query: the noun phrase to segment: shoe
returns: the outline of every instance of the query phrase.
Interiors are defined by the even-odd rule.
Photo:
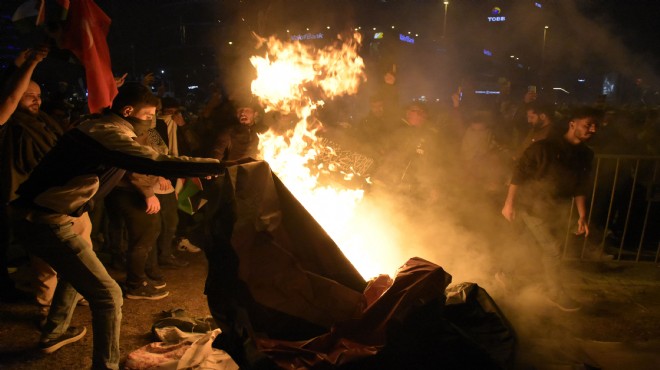
[[[86,333],[86,327],[76,327],[70,326],[64,334],[57,338],[40,342],[39,346],[42,352],[46,354],[49,354],[54,352],[66,345],[77,341],[84,337]]]
[[[170,255],[168,256],[159,258],[159,266],[165,268],[178,268],[185,267],[189,265],[189,262],[179,259],[175,256],[174,255]]]
[[[549,303],[555,306],[561,310],[567,312],[574,312],[580,310],[582,307],[580,303],[574,300],[565,293],[557,293],[555,296],[550,296],[546,297]]]
[[[186,238],[182,238],[177,245],[177,249],[180,251],[192,253],[197,253],[201,251],[202,250],[198,247],[194,245]]]
[[[139,286],[132,288],[128,288],[125,297],[128,299],[159,300],[168,296],[169,292],[157,288],[146,281],[143,281],[141,286]]]
[[[154,288],[159,290],[164,288],[168,285],[167,284],[164,280],[157,280],[149,278],[148,277],[148,281]]]
[[[167,286],[164,275],[159,271],[155,272],[152,270],[150,271],[145,271],[147,278],[148,281],[154,288],[159,289],[165,288]]]

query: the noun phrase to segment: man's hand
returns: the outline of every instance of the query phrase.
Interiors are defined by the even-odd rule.
[[[148,72],[143,78],[142,81],[142,85],[143,85],[150,88],[155,82],[155,77],[153,73],[152,72]]]
[[[125,82],[126,78],[128,74],[129,73],[125,73],[120,77],[116,77],[114,78],[115,82],[117,88],[120,88]]]
[[[149,214],[155,214],[159,212],[160,210],[160,203],[158,199],[155,195],[152,196],[145,199],[146,203],[146,213]]]
[[[510,222],[514,220],[516,215],[515,209],[511,203],[505,202],[504,206],[501,212],[504,218]]]
[[[18,54],[14,61],[15,66],[18,67],[19,67],[27,60],[28,56],[32,49],[25,49]]]
[[[585,237],[589,235],[589,229],[586,220],[582,217],[578,219],[577,224],[577,228],[576,235],[580,235],[584,234]]]
[[[182,111],[177,109],[171,116],[172,119],[178,127],[187,125],[186,124]]]
[[[159,189],[162,191],[166,191],[171,189],[172,187],[171,181],[162,177],[158,177],[158,179]]]
[[[35,48],[26,49],[18,54],[14,61],[15,65],[18,67],[22,66],[26,62],[31,62],[36,64],[44,60],[47,56],[49,52],[49,47],[44,45],[45,46],[39,46]]]

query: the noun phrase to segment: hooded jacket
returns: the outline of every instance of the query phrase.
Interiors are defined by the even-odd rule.
[[[150,147],[142,145],[135,140],[136,136],[132,124],[112,112],[99,118],[90,120],[67,132],[56,145],[43,159],[17,191],[19,197],[13,204],[52,213],[79,216],[93,207],[93,200],[104,197],[117,183],[126,171],[168,177],[201,177],[219,174],[224,171],[224,165],[217,160],[208,158],[176,157],[159,153]]]

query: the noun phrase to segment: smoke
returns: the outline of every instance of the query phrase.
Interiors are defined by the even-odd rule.
[[[506,194],[506,183],[512,169],[504,152],[468,159],[461,156],[461,144],[465,138],[459,121],[448,108],[451,94],[466,74],[477,86],[502,75],[524,85],[538,81],[542,64],[547,81],[560,81],[581,71],[590,71],[594,77],[612,71],[628,75],[642,74],[657,80],[652,61],[630,51],[612,26],[603,17],[594,19],[583,12],[576,2],[565,0],[546,4],[544,16],[528,2],[511,2],[510,19],[516,26],[490,25],[480,18],[463,21],[456,16],[467,13],[470,5],[481,11],[489,10],[469,2],[452,4],[446,39],[438,43],[438,15],[443,11],[438,2],[430,5],[428,14],[415,19],[414,26],[421,31],[417,49],[405,44],[380,44],[370,39],[369,23],[363,22],[365,39],[363,54],[373,53],[367,61],[371,92],[376,91],[385,71],[396,65],[400,103],[424,96],[432,101],[439,100],[427,123],[430,130],[424,134],[429,146],[422,158],[415,157],[412,170],[408,170],[412,148],[401,138],[384,129],[381,135],[401,144],[388,148],[388,152],[377,158],[380,164],[379,171],[402,178],[402,161],[407,180],[378,182],[370,188],[347,226],[359,248],[352,248],[338,241],[347,256],[357,266],[369,262],[360,272],[367,278],[382,274],[394,275],[397,268],[413,257],[420,257],[442,266],[453,278],[453,283],[474,282],[485,288],[505,310],[524,340],[539,335],[547,339],[562,339],[580,329],[580,323],[568,331],[546,300],[547,293],[541,253],[532,241],[522,231],[520,223],[508,223],[500,214]],[[258,33],[265,36],[278,32],[313,33],[328,27],[318,21],[303,21],[300,16],[311,8],[288,8],[280,1],[252,12],[259,20]],[[361,17],[359,8],[346,14],[327,8],[328,24],[339,22],[342,28]],[[483,55],[466,53],[466,48],[480,45],[481,37],[492,43],[494,54],[490,60]],[[499,71],[492,66],[501,63],[511,63],[508,56],[514,51],[520,55],[521,61]],[[349,116],[358,117],[366,115],[367,110],[364,104]],[[574,277],[562,270],[560,279],[568,284]],[[358,152],[365,143],[359,143],[353,147]],[[388,117],[397,123],[403,116]],[[323,122],[331,128],[336,122]],[[377,135],[370,140],[382,141]],[[379,23],[391,24],[391,19]],[[548,26],[544,39],[544,25]],[[348,2],[341,2],[349,9]]]
[[[457,153],[443,153],[458,165],[444,170],[441,176],[426,176],[416,185],[422,189],[434,189],[434,194],[401,193],[397,188],[381,188],[368,192],[358,213],[367,216],[357,218],[367,223],[362,229],[369,232],[362,245],[363,258],[376,262],[383,270],[377,272],[393,275],[395,270],[410,258],[419,257],[439,265],[452,276],[452,283],[473,282],[485,289],[494,299],[512,324],[518,335],[520,354],[519,362],[537,365],[555,363],[580,363],[585,359],[576,353],[577,344],[570,341],[575,333],[581,333],[582,324],[577,317],[568,318],[547,301],[548,294],[542,262],[543,255],[529,235],[522,233],[521,222],[509,223],[500,214],[504,196],[505,183],[501,183],[501,190],[494,192],[467,176]],[[559,277],[568,288],[575,277],[566,269]],[[421,168],[419,172],[429,174],[439,168]]]

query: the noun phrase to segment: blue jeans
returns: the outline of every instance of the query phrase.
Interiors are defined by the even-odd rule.
[[[92,365],[93,369],[118,369],[120,357],[119,344],[121,317],[121,308],[123,303],[122,292],[118,284],[108,273],[93,250],[88,238],[80,235],[89,227],[90,221],[87,213],[78,218],[62,215],[48,215],[33,213],[29,217],[26,233],[23,237],[26,249],[44,260],[51,265],[60,277],[54,296],[47,322],[43,329],[41,341],[57,338],[66,332],[76,305],[78,292],[89,301],[92,314],[93,336],[93,348]]]

